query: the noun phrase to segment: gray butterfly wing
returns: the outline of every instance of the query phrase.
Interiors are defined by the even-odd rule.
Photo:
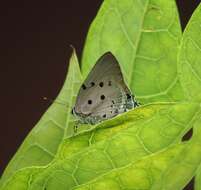
[[[130,91],[126,85],[124,81],[120,67],[115,57],[110,53],[106,53],[98,60],[96,64],[92,69],[87,78],[84,82],[78,94],[74,110],[75,115],[79,117],[80,120],[84,123],[89,123],[94,124],[103,120],[111,118],[132,108],[136,105],[133,99]]]

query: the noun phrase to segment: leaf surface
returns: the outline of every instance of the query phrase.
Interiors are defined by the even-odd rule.
[[[178,66],[179,70],[179,76],[184,90],[189,102],[201,102],[201,41],[200,37],[201,27],[201,6],[200,4],[194,13],[187,26],[183,35],[180,52],[179,53],[179,62]],[[197,168],[197,174],[195,178],[195,190],[197,190],[201,189],[201,167]]]
[[[8,167],[1,181],[5,183],[1,190],[58,190],[100,190],[104,189],[119,190],[127,189],[146,190],[181,190],[196,174],[195,186],[196,190],[200,190],[201,170],[201,109],[200,105],[201,95],[201,89],[199,77],[201,74],[200,55],[201,40],[199,39],[201,14],[200,7],[196,10],[185,31],[179,48],[179,44],[181,37],[181,31],[176,6],[174,0],[105,0],[89,31],[82,60],[82,69],[85,77],[95,62],[105,51],[112,51],[118,59],[125,78],[130,87],[142,105],[138,108],[96,125],[80,125],[76,136],[73,132],[74,121],[70,113],[74,99],[80,86],[82,79],[75,53],[72,58],[67,79],[61,92],[56,101],[65,102],[68,106],[64,106],[54,103],[29,135]],[[190,129],[193,129],[193,136],[183,143],[182,139]],[[38,145],[42,148],[42,152],[37,151]],[[55,130],[60,130],[59,135]]]
[[[75,52],[74,52],[71,58],[69,69],[68,76],[65,82],[61,91],[55,101],[50,107],[33,129],[23,143],[7,167],[1,179],[0,184],[4,183],[12,174],[18,170],[26,167],[37,166],[43,166],[49,164],[54,158],[58,148],[60,144],[67,135],[68,128],[71,121],[70,114],[72,107],[73,100],[76,95],[78,89],[82,80],[80,71],[79,66]]]
[[[178,101],[184,98],[180,84],[178,80],[177,67],[176,63],[179,44],[181,37],[181,29],[176,5],[174,0],[123,0],[105,0],[96,18],[92,24],[88,34],[82,60],[82,70],[85,76],[101,55],[110,50],[117,58],[121,66],[125,78],[128,84],[140,103],[147,103],[165,101],[171,102],[174,101]]]
[[[12,190],[12,187],[16,187],[20,184],[14,180],[21,177],[28,179],[32,178],[29,189],[34,190],[42,190],[46,187],[48,190],[55,189],[58,185],[61,190],[66,189],[72,189],[79,185],[83,185],[100,178],[101,176],[108,175],[114,171],[121,171],[121,168],[128,167],[136,162],[137,163],[144,159],[150,160],[154,154],[158,154],[158,152],[166,152],[166,149],[174,144],[179,144],[183,136],[200,114],[200,108],[198,104],[187,104],[164,104],[148,105],[121,115],[118,117],[107,121],[99,125],[94,129],[89,131],[83,132],[77,136],[66,139],[63,147],[59,150],[60,154],[52,163],[45,167],[40,168],[40,172],[33,178],[29,172],[33,168],[28,168],[22,172],[18,172],[8,183],[4,190]],[[172,151],[167,150],[164,157],[162,159],[171,159]],[[185,117],[181,117],[180,112],[182,112]],[[177,154],[176,149],[173,152]],[[178,151],[179,154],[180,147]]]

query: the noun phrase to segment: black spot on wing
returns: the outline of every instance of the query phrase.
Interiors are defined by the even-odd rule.
[[[104,84],[103,82],[100,82],[99,85],[101,88],[105,85]]]
[[[105,114],[101,117],[106,118],[106,114]]]
[[[87,88],[84,83],[82,86],[83,91],[84,90]]]
[[[102,100],[104,100],[105,99],[105,95],[101,95],[100,98]]]
[[[91,105],[92,104],[92,100],[88,100],[88,104]]]
[[[89,83],[91,84],[91,87],[95,86],[95,83],[93,82]]]

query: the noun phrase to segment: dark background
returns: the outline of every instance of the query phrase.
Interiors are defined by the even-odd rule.
[[[16,1],[4,1],[0,8],[0,73],[1,97],[0,116],[1,120],[0,129],[0,174],[14,154],[28,133],[48,107],[49,103],[44,101],[42,97],[46,96],[50,98],[55,98],[65,78],[68,62],[71,52],[70,44],[75,45],[80,59],[83,46],[89,25],[96,14],[102,0],[84,1],[73,0],[57,1]],[[177,0],[182,22],[182,27],[184,28],[196,6],[199,4],[200,0],[188,1],[190,0]],[[190,186],[185,189],[192,189]]]

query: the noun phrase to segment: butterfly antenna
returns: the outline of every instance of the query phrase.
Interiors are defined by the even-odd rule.
[[[47,101],[51,103],[54,103],[62,105],[67,106],[67,104],[62,102],[57,101],[46,97],[43,97],[43,100]]]

